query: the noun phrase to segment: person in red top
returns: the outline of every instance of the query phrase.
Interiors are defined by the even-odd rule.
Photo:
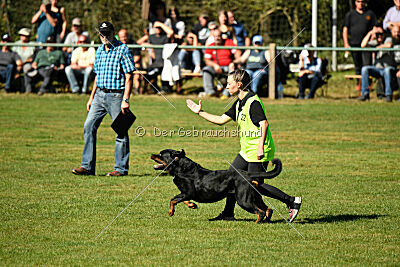
[[[215,95],[216,91],[214,89],[214,79],[217,74],[229,73],[234,70],[234,65],[233,60],[238,57],[238,50],[234,49],[213,49],[207,48],[204,52],[205,63],[206,65],[203,69],[203,83],[204,91],[199,94],[200,97],[205,96],[210,96]],[[213,30],[214,43],[211,43],[210,46],[236,46],[231,39],[222,39],[220,29]],[[224,91],[223,95],[229,96],[229,92]]]

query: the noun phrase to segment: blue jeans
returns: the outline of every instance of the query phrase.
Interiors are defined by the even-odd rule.
[[[113,121],[121,111],[121,104],[123,96],[123,93],[106,93],[98,89],[97,89],[89,112],[84,125],[84,138],[85,142],[82,159],[82,167],[83,167],[91,172],[95,173],[96,157],[96,146],[97,130],[102,120],[108,112],[110,115]],[[115,144],[115,164],[114,169],[123,174],[127,174],[129,167],[129,137],[127,132],[123,137],[116,135]]]
[[[77,69],[72,69],[70,65],[65,68],[65,72],[71,88],[72,93],[76,93],[79,91],[79,87],[77,79],[77,76],[83,76],[83,80],[82,93],[86,93],[88,90],[88,85],[90,76],[92,72],[92,68],[88,67],[84,69],[76,70]]]
[[[266,70],[262,69],[254,70],[246,69],[246,72],[250,75],[251,83],[251,90],[256,93],[257,93],[260,88],[268,81],[268,68],[264,69]]]
[[[365,95],[369,94],[369,76],[372,76],[378,78],[382,77],[384,78],[385,88],[385,95],[388,96],[392,96],[392,91],[391,74],[395,72],[395,68],[390,66],[383,69],[380,69],[374,66],[363,66],[361,70],[361,76],[362,74],[361,83],[361,95]]]
[[[3,80],[5,80],[5,91],[9,91],[11,88],[11,83],[13,79],[15,71],[15,65],[13,64],[8,64],[5,70],[0,70],[0,78]]]
[[[190,52],[187,51],[182,49],[182,51],[181,49],[178,56],[179,60],[180,66],[185,69],[190,69],[195,66],[201,64],[201,54],[199,50],[197,50],[191,51],[191,61],[189,57],[190,56]]]
[[[44,93],[48,90],[50,89],[52,81],[52,77],[55,71],[52,67],[46,67],[38,69],[38,74],[33,77],[29,77],[31,76],[25,74],[24,77],[25,88],[25,92],[32,92],[32,89],[33,83],[37,83],[39,79],[39,77],[43,77],[43,82],[41,86],[39,91]]]
[[[206,66],[202,69],[203,77],[203,84],[204,90],[207,95],[215,95],[214,83],[214,79],[217,74],[212,66]],[[222,70],[224,73],[228,73],[229,71],[228,66],[220,66]],[[227,89],[224,89],[222,93],[224,95],[229,96],[229,93]]]

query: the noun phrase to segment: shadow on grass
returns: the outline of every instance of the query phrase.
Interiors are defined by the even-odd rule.
[[[330,215],[318,218],[304,218],[300,220],[296,220],[296,224],[306,224],[325,223],[329,223],[344,222],[360,220],[373,220],[386,215],[376,215],[378,214],[366,215],[346,214],[340,214],[338,215]]]
[[[142,174],[129,174],[125,176],[122,177],[151,177],[155,175],[148,173],[144,173]],[[104,174],[98,174],[95,176],[104,177],[106,176],[106,173],[102,173]]]
[[[380,217],[386,216],[384,215],[379,215],[375,214],[371,215],[361,215],[345,214],[341,214],[339,215],[330,215],[318,218],[304,218],[300,219],[300,218],[295,220],[295,224],[308,224],[325,223],[329,223],[344,222],[360,220],[370,220],[377,219]],[[251,219],[247,218],[245,219],[236,219],[236,221],[249,222],[255,222],[255,219]],[[282,219],[280,220],[272,220],[270,223],[272,224],[281,223],[285,223],[287,222]]]

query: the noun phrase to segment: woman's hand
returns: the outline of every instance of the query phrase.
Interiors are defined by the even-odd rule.
[[[191,100],[188,99],[186,102],[187,103],[187,107],[192,111],[198,115],[201,110],[201,100],[200,100],[198,105]]]
[[[257,160],[262,160],[260,159],[264,158],[265,154],[264,153],[264,146],[258,146],[257,155]]]

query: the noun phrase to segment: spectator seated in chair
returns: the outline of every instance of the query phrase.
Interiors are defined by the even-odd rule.
[[[40,50],[36,56],[32,65],[33,71],[29,71],[29,75],[24,75],[24,80],[26,91],[26,93],[32,93],[32,84],[38,82],[38,79],[43,78],[43,82],[37,95],[42,95],[47,92],[50,88],[52,80],[58,73],[60,71],[64,72],[64,67],[65,63],[64,58],[62,51],[57,50],[53,47],[48,46],[41,50]],[[51,36],[47,38],[46,43],[54,43],[55,39]]]
[[[303,98],[309,99],[314,98],[316,90],[323,84],[322,66],[322,62],[321,58],[317,57],[315,51],[311,50],[303,50],[300,55],[299,58],[300,71],[299,74],[299,94],[298,99],[305,99]],[[309,94],[305,97],[305,90],[309,86],[310,90]],[[304,46],[307,47],[313,47],[309,44]]]
[[[20,56],[16,53],[10,50],[10,46],[2,46],[0,53],[0,80],[6,84],[4,89],[6,93],[11,91],[12,82],[15,80],[16,76],[18,77],[18,72],[20,72],[22,68],[22,62]],[[11,37],[7,34],[3,34],[1,39],[1,43],[11,42]]]
[[[251,85],[243,85],[246,86],[251,86],[251,90],[255,93],[259,94],[259,90],[261,89],[263,85],[267,83],[268,79],[268,70],[267,66],[270,60],[269,50],[261,50],[256,49],[252,50],[247,50],[242,54],[240,58],[234,60],[234,63],[242,64],[246,64],[246,71],[249,75],[251,79]],[[252,40],[253,45],[256,47],[260,47],[263,43],[263,39],[261,35],[255,35]],[[279,81],[279,79],[276,80]]]
[[[147,75],[151,83],[155,86],[156,90],[153,88],[151,89],[155,90],[154,93],[159,93],[161,92],[157,84],[157,78],[161,73],[164,65],[164,61],[162,56],[163,48],[152,48],[150,53],[152,61],[150,65],[147,70]],[[169,43],[175,32],[170,27],[163,23],[159,21],[155,21],[153,25],[155,30],[155,34],[149,34],[149,43],[156,45],[163,45]],[[169,91],[169,86],[167,81],[162,81],[162,91],[167,92]]]
[[[183,69],[190,71],[193,70],[194,73],[200,73],[201,71],[201,52],[197,49],[181,49],[179,53],[179,57],[180,65]],[[194,33],[190,32],[186,35],[186,41],[182,44],[185,45],[197,46],[199,45],[197,37]]]
[[[64,44],[70,45],[74,45],[78,43],[79,37],[81,35],[85,35],[87,38],[87,43],[91,42],[90,41],[89,34],[87,31],[83,31],[82,28],[81,20],[78,18],[74,18],[72,21],[71,32],[68,33],[65,39]],[[72,51],[76,48],[72,47],[63,47],[63,51],[65,55],[66,59],[66,65],[70,65],[71,63]]]
[[[82,78],[82,88],[81,93],[84,94],[88,93],[88,89],[89,83],[93,68],[95,57],[96,50],[92,47],[88,48],[89,47],[79,47],[72,51],[71,64],[65,68],[65,72],[71,88],[72,93],[79,93],[79,87],[78,78]],[[88,44],[88,38],[84,35],[80,35],[78,39],[78,44]]]
[[[210,32],[208,28],[209,18],[208,14],[204,12],[203,12],[199,15],[198,20],[198,21],[193,27],[193,33],[196,34],[198,41],[201,45],[205,45],[206,41],[210,34]]]
[[[227,74],[235,69],[233,61],[239,57],[238,51],[235,49],[212,49],[212,46],[236,46],[231,39],[222,39],[221,32],[218,28],[212,31],[214,42],[207,47],[204,52],[205,63],[206,65],[203,69],[203,83],[204,91],[199,94],[200,97],[205,96],[212,96],[216,94],[214,87],[214,80],[217,75]],[[222,93],[225,97],[229,97],[229,92],[225,89]]]
[[[362,67],[361,74],[361,96],[357,99],[361,101],[369,100],[370,97],[369,92],[369,77],[372,76],[378,78],[384,78],[386,102],[391,102],[393,97],[393,82],[392,82],[397,65],[400,63],[400,57],[395,55],[397,53],[382,51],[376,53],[374,61],[376,64]],[[383,29],[379,27],[376,27],[367,34],[363,40],[362,47],[370,46],[380,48],[388,48],[400,45],[400,37],[399,39],[400,30],[400,26],[394,26],[391,32],[391,36],[386,38],[383,43]]]

